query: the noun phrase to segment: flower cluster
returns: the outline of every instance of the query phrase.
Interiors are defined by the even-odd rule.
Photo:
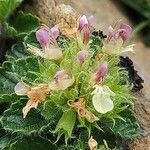
[[[108,79],[110,78],[110,74],[109,70],[111,66],[110,57],[116,59],[115,56],[127,51],[133,51],[134,44],[127,46],[127,41],[131,36],[132,32],[132,28],[128,25],[123,23],[118,25],[120,27],[115,26],[115,27],[110,26],[108,29],[107,39],[103,40],[103,46],[97,45],[99,51],[95,51],[90,47],[93,43],[91,31],[92,29],[93,16],[88,17],[88,19],[85,15],[78,18],[76,23],[77,27],[76,32],[73,32],[72,38],[69,39],[70,45],[76,45],[73,47],[65,48],[61,47],[58,43],[59,39],[64,35],[61,34],[59,24],[51,28],[51,29],[45,25],[42,25],[36,32],[36,38],[41,48],[34,46],[31,44],[27,44],[27,50],[32,54],[34,54],[37,59],[44,59],[45,62],[53,62],[59,67],[51,79],[45,83],[34,83],[30,85],[24,82],[25,81],[20,81],[15,87],[15,93],[20,96],[26,95],[29,99],[26,105],[23,109],[23,116],[25,119],[29,111],[33,108],[37,108],[39,103],[43,103],[46,101],[53,101],[58,107],[63,108],[64,113],[68,110],[72,110],[76,113],[78,117],[86,121],[91,124],[96,122],[100,120],[101,115],[113,112],[115,105],[115,101],[117,93],[108,83]],[[73,96],[75,98],[67,99],[65,104],[61,105],[56,103],[55,99],[49,99],[50,96],[63,91],[65,92],[73,90],[77,92],[77,96]],[[89,141],[89,143],[91,150],[97,147],[97,143],[92,137]],[[80,79],[80,77],[83,73],[85,76]],[[103,56],[101,58],[97,57],[101,55]],[[50,72],[52,68],[48,68]]]

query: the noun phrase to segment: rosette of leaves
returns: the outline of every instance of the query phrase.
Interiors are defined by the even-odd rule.
[[[109,148],[114,149],[118,146],[118,139],[132,139],[138,135],[139,127],[131,107],[133,105],[130,90],[128,83],[128,78],[125,71],[122,70],[117,66],[119,57],[115,55],[102,55],[101,59],[100,53],[103,54],[102,50],[103,36],[95,35],[91,35],[87,44],[85,39],[82,42],[82,37],[76,38],[69,38],[62,35],[57,38],[58,44],[62,51],[62,56],[60,60],[48,59],[41,57],[46,55],[34,55],[27,50],[28,45],[31,44],[38,48],[40,47],[35,36],[35,32],[33,32],[25,37],[23,43],[19,43],[12,46],[11,50],[7,54],[7,61],[4,62],[0,69],[0,102],[8,102],[11,106],[1,114],[1,123],[0,148],[3,150],[36,149],[43,150],[46,148],[50,150],[54,149],[55,150],[71,150],[88,149],[88,141],[91,135],[98,142],[99,148],[108,148],[105,142],[106,140]],[[72,85],[64,89],[55,90],[46,95],[45,99],[38,105],[37,109],[31,109],[24,119],[22,111],[28,100],[27,96],[17,96],[14,89],[18,82],[22,81],[30,85],[37,85],[41,83],[49,83],[53,81],[54,77],[60,69],[68,70],[72,75],[74,79]],[[114,107],[113,110],[106,113],[98,113],[94,108],[92,102],[92,93],[94,89],[93,85],[89,82],[97,65],[102,58],[104,59],[109,63],[108,73],[103,83],[108,86],[115,94],[113,98]],[[93,121],[88,121],[91,120],[81,115],[67,102],[75,102],[81,98],[85,100],[86,110],[97,118]],[[87,58],[81,65],[81,61],[77,59],[77,54],[84,48],[88,48],[89,54]],[[83,38],[86,38],[83,33]]]

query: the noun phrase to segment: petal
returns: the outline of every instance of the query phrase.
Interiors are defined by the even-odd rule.
[[[121,38],[125,41],[126,40],[131,36],[132,30],[132,29],[128,24],[122,23],[120,27],[120,29],[123,29],[122,33],[121,31],[120,34]]]
[[[109,94],[103,93],[98,93],[94,95],[93,94],[92,102],[94,107],[97,112],[104,114],[112,110],[113,110],[114,106],[113,101],[111,99]]]
[[[49,31],[44,27],[42,28],[37,31],[36,32],[36,37],[42,48],[46,46],[49,42]]]
[[[30,86],[24,83],[24,82],[21,82],[17,83],[17,84],[14,89],[16,94],[19,95],[27,95],[27,92],[31,90]]]
[[[43,57],[43,52],[41,51],[42,50],[32,45],[28,44],[27,45],[27,50],[33,54],[37,56],[39,56]]]
[[[96,73],[95,74],[94,81],[97,85],[101,80],[102,79],[106,76],[108,69],[107,70],[108,66],[108,63],[105,61],[101,64],[100,65]]]
[[[74,77],[65,70],[59,70],[61,71],[57,71],[56,75],[54,77],[55,81],[57,84],[59,90],[64,90],[69,87],[73,85],[74,81]]]
[[[88,143],[90,150],[97,150],[98,143],[97,142],[95,139],[93,139],[92,135],[88,141]]]
[[[29,100],[26,105],[23,109],[22,112],[23,110],[23,118],[25,118],[30,110],[32,108],[33,108],[37,109],[38,103],[38,101]]]
[[[48,48],[47,46],[44,50],[44,52],[43,57],[47,59],[51,59],[56,60],[60,59],[62,56],[62,50],[58,47],[51,45],[50,44]]]
[[[81,50],[83,51],[79,51],[77,54],[77,61],[82,65],[87,58],[89,54],[90,53],[86,50]]]
[[[98,85],[93,86],[95,87],[95,90],[90,94],[93,95],[97,93],[102,93],[103,91],[103,87]]]
[[[112,92],[108,86],[104,85],[103,88],[104,92],[105,92],[111,96],[115,96],[115,93],[113,91]]]
[[[61,83],[59,85],[59,89],[64,90],[73,85],[74,81],[74,78],[69,78],[67,79],[62,79]]]
[[[93,26],[92,25],[94,21],[94,16],[90,16],[86,19],[88,20],[89,26]]]
[[[122,53],[125,52],[134,52],[133,47],[136,45],[134,44],[130,45],[129,45],[124,48],[122,48]]]
[[[50,31],[50,35],[53,39],[57,39],[60,33],[58,28],[59,27],[55,26],[51,28]]]
[[[87,25],[88,25],[88,21],[86,16],[84,14],[81,18],[80,16],[78,20],[79,22],[79,30],[81,31],[84,26]]]

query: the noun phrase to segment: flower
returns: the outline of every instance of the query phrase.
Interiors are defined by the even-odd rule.
[[[87,58],[89,54],[90,53],[86,50],[81,50],[83,51],[79,51],[77,54],[77,61],[82,65],[85,61]]]
[[[104,52],[111,55],[112,54],[117,55],[121,53],[129,51],[133,52],[133,48],[135,45],[136,44],[132,44],[127,46],[125,45],[125,41],[131,36],[132,32],[132,28],[128,25],[124,23],[123,23],[119,26],[120,27],[116,29],[111,26],[109,26],[108,31],[108,35],[106,41],[105,41],[102,49],[103,51]]]
[[[130,52],[128,51],[133,52],[134,52],[133,47],[134,49],[135,44],[132,44],[124,47],[123,44],[123,40],[121,39],[116,40],[118,41],[112,41],[108,43],[105,43],[102,49],[102,51],[110,55],[116,55],[126,52]]]
[[[97,146],[98,144],[96,140],[94,139],[93,139],[92,135],[88,141],[88,143],[90,150],[97,150]]]
[[[118,40],[120,38],[124,41],[125,41],[131,36],[132,32],[132,28],[128,25],[124,23],[123,23],[118,27],[120,28],[116,29],[111,26],[109,26],[108,30],[108,34],[107,41]]]
[[[40,44],[42,49],[40,49],[32,45],[28,44],[27,45],[27,50],[34,54],[35,55],[42,57],[46,59],[52,59],[57,60],[61,58],[62,56],[62,52],[60,48],[57,44],[57,41],[56,40],[59,35],[59,32],[58,27],[54,26],[54,27],[50,29],[47,27],[43,26],[36,32],[36,36],[37,40]]]
[[[64,90],[73,85],[74,81],[74,77],[68,72],[66,70],[62,69],[62,70],[57,71],[54,77],[54,81],[50,82],[49,85],[50,89],[55,90]]]
[[[87,118],[85,119],[91,123],[95,122],[96,121],[100,119],[96,117],[92,112],[88,111],[85,107],[85,100],[82,98],[81,98],[77,101],[68,101],[68,105],[72,107],[73,107],[80,117]]]
[[[125,41],[130,37],[132,33],[132,29],[128,24],[122,23],[120,26],[120,30],[121,30],[119,34],[123,41]]]
[[[95,71],[97,72],[93,74],[95,75],[92,75],[92,79],[91,80],[93,84],[99,84],[107,74],[108,68],[108,64],[105,60],[103,63],[101,63],[97,71]]]
[[[27,95],[27,96],[29,99],[26,105],[23,109],[23,118],[25,118],[30,110],[31,108],[35,108],[36,109],[38,105],[38,103],[43,102],[41,101],[45,100],[46,96],[50,91],[48,84],[40,84],[36,86],[32,87],[23,82],[19,82],[19,84],[18,82],[14,89],[16,94],[19,95]]]
[[[96,111],[100,113],[104,114],[112,110],[113,110],[114,106],[113,102],[111,98],[111,96],[115,96],[115,93],[110,90],[108,86],[104,85],[103,86],[101,85],[95,85],[95,90],[90,94],[93,95],[92,100],[93,105]]]
[[[89,41],[90,29],[91,26],[93,22],[94,17],[92,16],[91,16],[87,18],[84,14],[83,16],[78,18],[78,22],[79,26],[78,28],[81,33],[82,33],[83,41],[84,44],[87,45]]]

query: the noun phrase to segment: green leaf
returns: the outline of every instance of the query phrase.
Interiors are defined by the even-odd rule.
[[[37,78],[38,77],[39,69],[39,65],[40,61],[38,61],[38,59],[34,57],[25,57],[27,58],[18,59],[18,60],[14,62],[14,69],[17,74],[18,74],[19,78],[19,79],[23,78],[29,82],[33,83]]]
[[[14,91],[14,87],[16,84],[18,80],[17,74],[10,69],[11,68],[2,67],[4,68],[0,67],[0,96],[4,95],[5,94],[12,94]],[[5,64],[6,66],[6,63]]]
[[[7,17],[14,11],[17,6],[19,6],[19,4],[23,1],[21,0],[0,0],[0,22],[4,20],[5,18],[6,20],[6,16]]]
[[[25,45],[22,43],[17,43],[19,44],[15,44],[12,46],[10,52],[9,50],[7,54],[8,60],[10,55],[11,57],[12,58],[11,60],[12,62],[12,59],[15,61],[16,61],[16,59],[24,58],[32,55],[30,55],[30,54],[26,49]]]
[[[39,73],[38,80],[46,82],[48,82],[52,79],[53,79],[56,73],[59,69],[59,66],[52,61],[48,60],[46,60],[42,63],[39,63],[40,75]]]
[[[47,124],[47,121],[43,118],[45,117],[41,116],[39,111],[35,109],[33,109],[30,111],[25,119],[23,117],[22,110],[25,105],[27,101],[26,99],[21,99],[19,102],[13,103],[9,109],[5,111],[1,119],[2,121],[2,126],[6,129],[14,131],[19,131],[29,133],[35,131],[39,131],[43,126]]]
[[[39,27],[39,19],[35,16],[33,16],[33,15],[29,13],[25,13],[21,11],[22,12],[20,12],[14,16],[11,17],[6,25],[6,31],[8,36],[13,37],[24,37],[28,34],[29,34],[34,31]]]
[[[62,115],[62,111],[61,110],[54,102],[50,101],[46,101],[43,106],[42,113],[42,114],[46,119],[50,119],[52,121],[55,119],[59,120],[58,119],[58,118],[60,115],[61,113]]]
[[[115,121],[115,125],[113,120],[104,119],[105,121],[103,122],[102,119],[103,121],[102,117],[101,120],[102,122],[112,130],[116,136],[121,136],[121,137],[126,139],[130,139],[134,138],[138,136],[140,132],[140,128],[136,118],[132,110],[128,109],[127,109],[123,111],[119,114],[117,114],[121,117],[120,118],[116,118]],[[121,118],[123,119],[120,119]]]
[[[57,133],[58,131],[58,137],[60,137],[64,132],[65,136],[65,140],[68,140],[66,139],[71,138],[73,129],[75,124],[76,119],[76,115],[75,111],[74,111],[70,109],[70,110],[64,112],[56,127],[55,132]]]
[[[56,150],[58,149],[57,146],[49,141],[42,138],[36,135],[37,136],[33,135],[31,136],[25,136],[21,137],[14,141],[10,143],[8,148],[6,149],[11,150],[46,150],[44,149],[49,150]]]

